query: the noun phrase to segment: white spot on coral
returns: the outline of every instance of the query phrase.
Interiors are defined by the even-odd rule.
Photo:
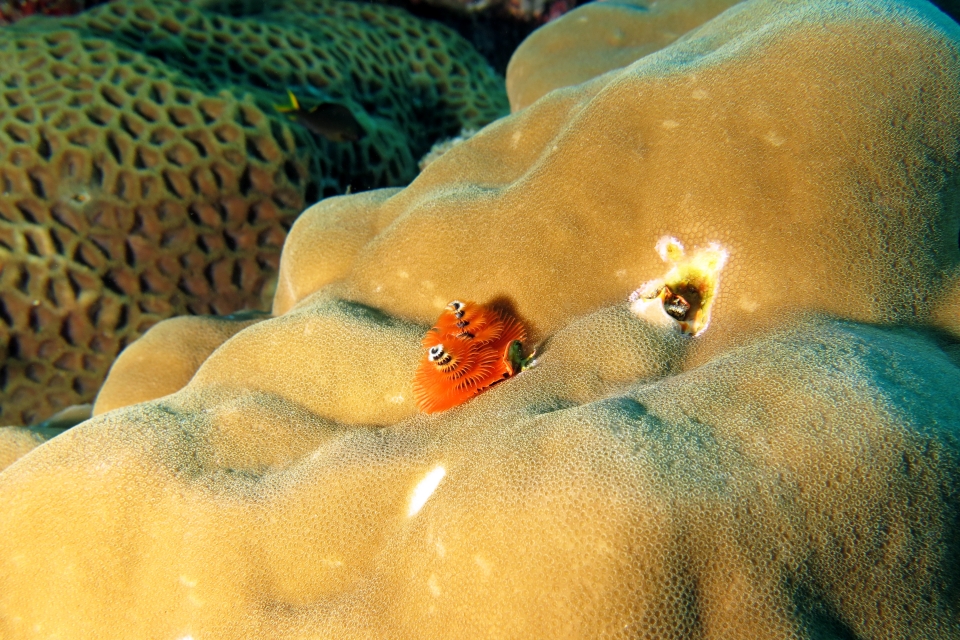
[[[397,273],[397,276],[403,279],[405,279],[409,278],[409,273],[403,270],[399,270]]]
[[[663,261],[671,263],[677,262],[683,258],[684,254],[684,248],[682,244],[678,239],[668,236],[664,236],[658,240],[655,246],[656,251]]]
[[[437,554],[441,558],[445,557],[446,549],[441,540],[437,539],[435,542],[435,546]]]
[[[624,32],[620,29],[616,28],[609,33],[607,39],[607,43],[612,46],[618,46],[622,44],[625,38]]]
[[[446,474],[445,468],[439,465],[426,474],[415,487],[412,493],[408,510],[408,517],[413,517],[420,511],[435,491]]]
[[[619,279],[624,279],[627,275],[627,270],[625,269],[620,269],[615,272],[615,276]]]
[[[434,597],[438,597],[441,593],[436,574],[431,574],[427,582],[428,587],[431,593]]]
[[[114,464],[106,460],[102,460],[92,467],[92,470],[100,473],[105,474],[113,470]]]
[[[405,396],[399,393],[394,395],[389,395],[385,398],[388,403],[397,404],[402,404],[405,400]]]
[[[777,147],[781,146],[785,141],[785,138],[784,138],[773,131],[771,131],[763,138],[768,142],[774,146]]]
[[[474,555],[474,561],[476,565],[477,565],[481,572],[484,577],[488,577],[492,574],[492,569],[489,562],[479,555]]]
[[[708,93],[702,89],[696,89],[691,93],[691,97],[695,100],[702,100],[708,97]]]
[[[593,549],[599,554],[609,557],[615,557],[617,550],[611,545],[605,541],[599,540],[593,545]]]
[[[748,297],[744,296],[739,298],[738,302],[738,306],[743,310],[751,313],[755,311],[759,308],[759,304],[754,300]]]
[[[630,310],[639,318],[646,321],[655,326],[666,328],[672,328],[676,326],[675,320],[668,315],[663,307],[662,301],[657,297],[645,298],[639,296],[632,300],[630,306]]]
[[[515,149],[519,144],[522,137],[522,131],[518,130],[513,133],[511,137],[511,147]]]
[[[679,122],[672,120],[665,120],[661,122],[661,127],[668,130],[673,129],[679,126]]]
[[[184,586],[189,588],[193,588],[197,586],[197,581],[190,578],[184,575],[180,575],[179,580],[180,584]]]

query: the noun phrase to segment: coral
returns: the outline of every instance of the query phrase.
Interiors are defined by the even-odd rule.
[[[44,438],[40,435],[24,427],[9,426],[11,427],[0,427],[0,468],[5,468],[17,460],[43,442]]]
[[[421,3],[437,8],[452,16],[495,17],[499,23],[513,26],[524,23],[535,25],[542,24],[572,9],[576,4],[576,0],[392,0],[393,4],[414,10]]]
[[[172,318],[153,327],[124,350],[122,359],[111,367],[110,374],[129,382],[123,385],[113,385],[100,391],[93,409],[94,413],[104,413],[112,409],[160,397],[175,392],[187,384],[205,360],[228,339],[241,330],[263,319],[265,315],[247,312],[230,317],[188,316]],[[173,341],[178,345],[173,351],[164,348]]]
[[[57,16],[73,14],[105,1],[105,0],[17,0],[9,1],[3,0],[0,4],[0,25],[7,24],[32,15],[46,15]]]
[[[510,61],[507,71],[507,87],[512,110],[517,111],[531,104],[553,89],[577,84],[611,70],[623,67],[666,46],[685,33],[714,17],[741,0],[674,0],[670,2],[648,2],[644,0],[610,0],[590,3],[558,18],[549,28],[536,31],[519,46]]]
[[[434,144],[430,151],[419,160],[418,166],[421,171],[452,148],[473,136],[478,131],[475,129],[464,129],[456,136],[441,140]]]
[[[101,393],[145,401],[108,410],[38,447],[0,473],[0,619],[4,637],[441,638],[773,638],[888,637],[956,638],[960,633],[960,214],[955,206],[960,145],[960,29],[926,3],[877,0],[746,0],[653,54],[575,86],[561,88],[449,150],[407,187],[325,199],[297,218],[284,249],[272,315],[231,334],[173,321],[119,358]],[[462,405],[434,415],[417,414],[413,385],[424,331],[450,299],[509,299],[539,350],[536,364]],[[660,279],[669,287],[713,285],[709,324],[696,338],[635,316],[625,299],[637,286]],[[151,392],[141,371],[182,348],[181,390],[169,394],[174,378]]]
[[[92,400],[117,352],[158,320],[181,313],[225,313],[260,306],[274,276],[286,229],[305,204],[354,186],[402,185],[417,173],[416,160],[438,138],[487,122],[507,109],[498,79],[468,45],[445,28],[415,19],[397,9],[330,1],[266,4],[117,1],[66,20],[28,19],[0,33],[0,343],[6,355],[0,371],[3,423],[32,423],[66,406]],[[332,100],[349,106],[368,132],[361,141],[340,145],[287,122],[271,106],[281,101],[290,88],[306,103]]]

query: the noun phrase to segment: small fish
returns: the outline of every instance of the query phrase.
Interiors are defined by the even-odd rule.
[[[422,342],[425,352],[414,381],[415,396],[419,409],[426,413],[434,413],[457,406],[520,371],[522,367],[522,342],[526,337],[526,331],[517,320],[487,306],[473,302],[452,301],[442,312],[435,326],[428,331]]]
[[[351,111],[341,104],[332,102],[321,103],[308,110],[301,106],[292,91],[287,90],[290,105],[273,105],[276,111],[286,114],[288,118],[313,132],[323,136],[334,142],[350,142],[358,140],[365,136],[365,132]]]

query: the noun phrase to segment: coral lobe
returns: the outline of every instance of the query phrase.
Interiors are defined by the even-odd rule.
[[[629,65],[547,94],[447,151],[408,186],[323,199],[298,217],[284,245],[272,314],[243,319],[163,321],[119,356],[89,420],[37,446],[0,473],[0,636],[82,638],[590,638],[681,639],[960,638],[960,540],[957,529],[960,488],[960,191],[960,28],[923,0],[747,0]],[[546,26],[573,42],[610,3],[601,1]],[[30,433],[7,429],[0,457],[10,460],[36,444]],[[626,36],[655,13],[616,10]],[[617,63],[623,40],[599,37],[592,41]],[[517,339],[539,346],[536,367],[524,367]],[[543,50],[546,64],[564,64],[556,52]],[[2,275],[17,292],[17,273],[7,268]]]

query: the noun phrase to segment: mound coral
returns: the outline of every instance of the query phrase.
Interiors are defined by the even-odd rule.
[[[611,70],[623,67],[666,46],[684,34],[741,1],[737,0],[673,0],[669,2],[648,2],[644,0],[607,0],[587,4],[557,19],[549,28],[537,30],[520,45],[510,60],[507,72],[507,84],[512,110],[517,111],[531,104],[551,90],[581,83]]]
[[[506,100],[497,78],[470,46],[450,31],[388,7],[321,0],[278,4],[121,0],[72,18],[27,20],[0,32],[0,345],[6,357],[0,367],[1,424],[36,422],[63,407],[92,400],[117,352],[160,319],[182,313],[224,313],[260,307],[275,275],[285,231],[305,204],[353,186],[404,184],[416,174],[416,160],[436,139],[483,124],[506,111]],[[334,143],[286,120],[272,109],[293,88],[307,106],[330,101],[352,110],[368,135],[356,142]]]
[[[446,152],[408,187],[326,199],[301,214],[285,243],[272,316],[240,328],[174,324],[120,357],[101,394],[117,398],[88,421],[32,450],[0,474],[0,621],[4,637],[531,638],[690,638],[957,637],[960,632],[960,214],[956,208],[960,151],[960,28],[925,3],[876,0],[746,0],[651,55],[587,82],[553,91]],[[429,416],[416,412],[413,384],[428,323],[457,296],[479,301],[508,297],[540,353],[537,364],[458,407]],[[694,258],[713,244],[726,253],[705,331],[693,337],[635,316],[625,298],[642,283],[697,280],[720,262]],[[150,360],[178,350],[184,354],[172,377]]]
[[[51,15],[56,16],[73,14],[95,4],[99,4],[106,0],[3,0],[0,4],[0,25],[8,24],[32,15]]]

